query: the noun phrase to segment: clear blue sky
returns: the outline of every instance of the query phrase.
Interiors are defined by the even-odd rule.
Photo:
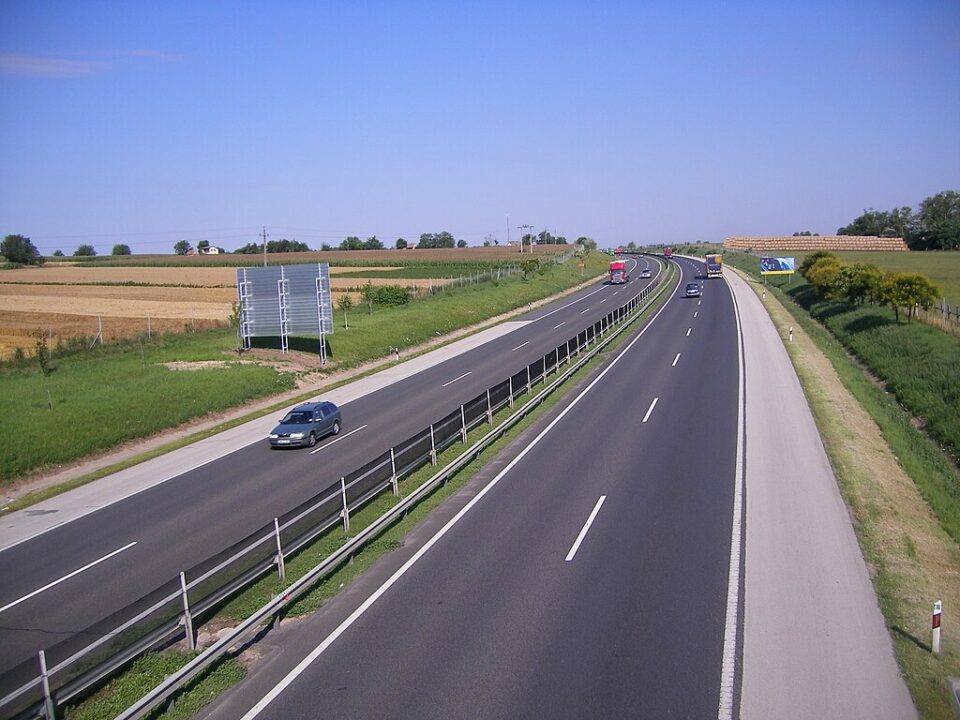
[[[346,236],[416,239],[421,233],[447,230],[475,245],[490,233],[504,242],[508,212],[512,228],[527,223],[570,237],[589,235],[602,244],[719,240],[734,234],[831,233],[867,209],[914,205],[935,192],[960,188],[960,2],[401,2],[187,2],[2,0],[0,9],[0,235],[24,233],[44,254],[90,242],[102,254],[121,241],[137,252],[171,252],[175,241],[207,239],[230,250],[254,240],[263,224],[272,238],[336,244]]]

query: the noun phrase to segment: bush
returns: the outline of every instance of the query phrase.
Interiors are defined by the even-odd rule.
[[[31,264],[43,264],[43,258],[39,253],[37,249],[28,238],[18,234],[6,236],[0,245],[0,255],[3,255],[10,263],[30,265]]]
[[[410,302],[410,294],[408,289],[404,287],[395,285],[386,285],[384,286],[370,286],[369,294],[369,298],[374,304],[387,307],[394,307],[404,305]]]

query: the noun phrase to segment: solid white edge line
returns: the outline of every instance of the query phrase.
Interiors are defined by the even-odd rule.
[[[0,613],[17,605],[81,573],[137,544],[137,541],[133,541],[122,547],[76,570],[18,599],[7,604],[0,608]]]
[[[365,424],[349,432],[344,434],[329,442],[322,446],[310,451],[311,455],[316,453],[348,437],[353,434],[362,430],[368,426]]]
[[[582,542],[590,528],[606,498],[606,495],[601,495],[577,537],[573,545],[565,558],[565,562],[569,562],[573,560]]]
[[[724,635],[718,711],[718,720],[733,720],[739,615],[740,569],[741,565],[742,509],[744,485],[745,405],[745,382],[744,353],[739,308],[732,288],[727,284],[734,306],[737,328],[739,359],[738,426],[733,515]]]
[[[506,466],[406,562],[355,610],[325,639],[243,716],[241,720],[252,720],[277,697],[394,584],[479,501],[498,484],[501,479],[540,442],[593,387],[597,385],[653,324],[669,303],[665,302],[638,334],[583,391]]]
[[[515,351],[520,349],[529,344],[530,341],[527,341],[512,349],[511,352],[515,352]]]
[[[675,367],[676,366],[681,355],[681,353],[677,353],[677,354],[671,366],[671,367]]]
[[[644,417],[643,418],[642,423],[646,423],[651,415],[654,409],[658,402],[659,398],[655,397],[652,402]]]
[[[467,372],[456,378],[441,385],[441,387],[446,387],[466,377],[472,373],[472,371],[467,371]]]

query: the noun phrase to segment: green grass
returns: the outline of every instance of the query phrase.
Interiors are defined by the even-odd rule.
[[[365,546],[347,563],[338,568],[286,609],[285,618],[305,615],[321,607],[384,555],[400,547],[407,533],[447,499],[471,480],[485,465],[534,423],[578,389],[612,352],[629,340],[631,333],[624,332],[523,419],[444,484],[439,486],[376,539]],[[183,666],[195,655],[181,652],[150,653],[139,659],[102,689],[66,712],[66,720],[96,720],[113,717],[151,690],[166,676]],[[294,555],[285,558],[286,579],[281,583],[276,573],[270,573],[216,610],[214,620],[218,626],[247,618],[344,544],[349,537],[337,526]],[[437,470],[457,457],[464,449],[490,431],[490,424],[482,424],[468,432],[467,445],[456,443],[439,455],[436,467],[427,465],[399,482],[399,496],[384,492],[350,515],[351,536],[355,536],[435,474]],[[184,714],[150,714],[150,718],[177,718],[188,717],[207,704],[229,686],[242,680],[245,670],[233,659],[225,659],[203,674],[178,696],[171,712],[178,713],[186,707],[189,711]],[[552,375],[515,401],[518,407],[556,377]],[[501,424],[510,414],[512,409],[504,408],[494,415],[494,424]],[[665,294],[641,315],[648,318],[669,295]]]
[[[32,471],[54,467],[97,452],[108,450],[125,441],[145,437],[205,415],[230,409],[249,401],[294,388],[294,376],[257,365],[233,362],[238,341],[232,330],[219,330],[191,335],[169,336],[148,343],[118,345],[53,356],[53,373],[44,377],[35,361],[4,365],[0,370],[0,483],[7,483]],[[527,280],[512,278],[498,283],[489,282],[441,293],[398,308],[377,309],[369,315],[365,306],[348,311],[350,330],[343,330],[343,312],[334,312],[338,327],[329,339],[333,370],[353,367],[388,355],[391,347],[404,349],[562,291],[606,269],[606,258],[593,252],[582,271],[571,262],[551,267]],[[168,361],[227,360],[229,367],[173,372],[160,364]],[[306,344],[315,351],[315,340]]]
[[[408,265],[398,269],[382,270],[362,270],[336,274],[336,278],[386,278],[397,279],[458,278],[462,275],[465,279],[475,276],[478,272],[483,273],[490,272],[492,268],[479,266],[475,264],[465,264],[450,263],[441,265]],[[520,260],[514,263],[504,262],[503,266],[513,265],[519,267]]]
[[[167,676],[177,671],[194,657],[196,653],[169,652],[148,654],[135,661],[129,670],[112,680],[96,694],[76,705],[67,707],[63,716],[66,720],[103,720],[117,716],[159,684]],[[233,658],[226,658],[197,677],[180,693],[172,706],[156,710],[147,716],[152,720],[184,720],[191,717],[219,696],[223,691],[241,681],[246,676],[246,668]]]

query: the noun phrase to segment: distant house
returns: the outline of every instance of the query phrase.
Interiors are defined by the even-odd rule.
[[[221,251],[219,247],[209,246],[200,250],[200,254],[213,255],[220,254]]]

